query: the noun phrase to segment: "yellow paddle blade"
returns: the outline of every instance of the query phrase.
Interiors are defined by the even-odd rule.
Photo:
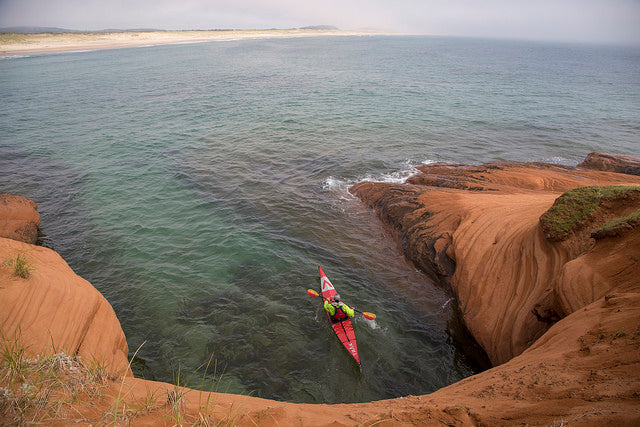
[[[367,319],[372,320],[376,319],[376,315],[374,313],[366,312],[362,312],[363,316]]]
[[[307,293],[308,295],[314,297],[318,297],[319,295],[315,290],[309,289],[308,288]]]

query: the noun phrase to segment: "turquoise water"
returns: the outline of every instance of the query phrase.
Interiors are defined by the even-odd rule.
[[[364,179],[402,181],[417,164],[435,161],[470,163],[498,160],[544,161],[576,165],[590,150],[640,155],[640,50],[635,48],[422,37],[357,37],[235,41],[2,58],[0,66],[0,191],[25,195],[39,203],[45,245],[57,250],[76,272],[96,286],[112,304],[127,336],[131,354],[144,342],[134,366],[137,375],[173,382],[174,376],[209,389],[213,374],[193,373],[212,356],[217,363],[215,389],[297,402],[355,402],[429,392],[472,374],[482,367],[472,343],[461,329],[449,291],[434,284],[408,264],[374,215],[346,192],[349,185]],[[374,323],[359,317],[354,321],[363,365],[359,371],[330,330],[319,303],[306,295],[306,288],[318,288],[317,263],[322,267],[347,302],[379,316]]]

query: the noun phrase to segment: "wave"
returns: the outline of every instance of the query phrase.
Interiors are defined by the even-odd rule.
[[[339,178],[332,176],[330,176],[323,181],[322,188],[327,191],[348,189],[350,187],[360,182],[373,182],[396,183],[403,183],[409,178],[419,173],[418,166],[434,163],[437,161],[427,159],[418,164],[410,160],[406,161],[400,170],[383,172],[378,174],[369,174],[352,179],[346,178]]]
[[[12,59],[27,58],[32,56],[33,55],[25,54],[0,54],[0,59]]]

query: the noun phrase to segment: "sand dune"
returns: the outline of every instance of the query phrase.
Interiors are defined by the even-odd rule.
[[[296,29],[288,30],[230,30],[208,31],[159,31],[137,32],[89,33],[33,34],[22,34],[14,33],[0,34],[0,53],[8,55],[44,53],[53,52],[109,49],[169,44],[206,42],[242,39],[306,37],[317,36],[346,36],[380,34],[375,32],[359,31]]]

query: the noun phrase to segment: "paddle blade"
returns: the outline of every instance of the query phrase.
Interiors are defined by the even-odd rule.
[[[376,319],[376,315],[374,313],[366,312],[362,312],[363,316],[367,319],[369,320],[373,320]]]
[[[308,288],[307,293],[308,295],[312,297],[318,297],[319,295],[315,290],[309,289]]]

